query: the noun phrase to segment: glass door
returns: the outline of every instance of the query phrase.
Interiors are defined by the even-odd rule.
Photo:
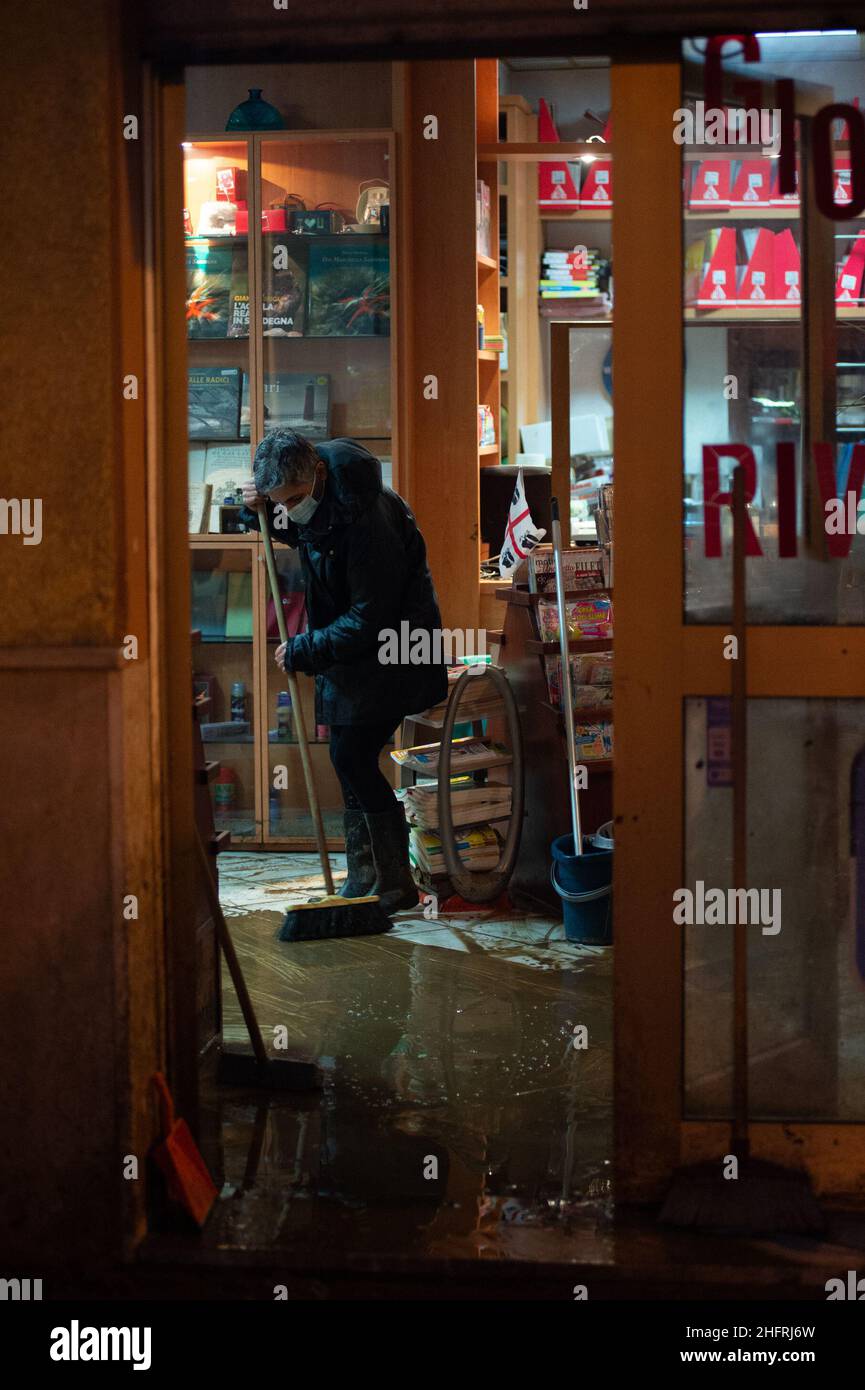
[[[865,68],[857,35],[761,36],[758,47],[727,46],[719,79],[706,78],[706,40],[689,41],[666,61],[614,66],[616,305],[616,417],[615,903],[617,1144],[620,1197],[658,1198],[676,1164],[727,1152],[731,1100],[731,925],[718,910],[732,884],[732,805],[730,756],[732,467],[745,466],[747,511],[748,885],[759,893],[748,936],[751,1145],[759,1155],[809,1169],[819,1193],[847,1191],[865,1150],[865,977],[857,847],[861,845],[861,755],[865,745],[865,612],[858,513],[865,463],[865,416],[862,412],[864,221],[856,153],[864,147]],[[691,918],[674,913],[689,892]]]

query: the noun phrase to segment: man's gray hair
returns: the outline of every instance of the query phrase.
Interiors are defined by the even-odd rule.
[[[319,456],[311,441],[292,430],[279,430],[266,435],[256,448],[253,466],[255,484],[259,494],[266,494],[283,485],[311,481]]]

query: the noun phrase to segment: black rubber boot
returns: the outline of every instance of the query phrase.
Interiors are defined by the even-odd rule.
[[[345,843],[348,873],[346,880],[339,890],[339,897],[359,897],[372,894],[376,873],[370,836],[363,811],[359,809],[346,809],[343,815]]]
[[[416,906],[419,901],[419,895],[411,873],[408,850],[409,830],[402,805],[398,803],[393,809],[376,813],[366,813],[366,820],[371,840],[376,876],[371,892],[379,896],[384,911],[389,914]]]

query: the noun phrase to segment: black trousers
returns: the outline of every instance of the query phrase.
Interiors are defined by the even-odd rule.
[[[331,725],[330,730],[330,753],[331,761],[342,788],[344,803],[347,809],[357,809],[372,813],[386,811],[398,804],[392,789],[378,766],[379,754],[401,721],[394,724],[370,725]]]

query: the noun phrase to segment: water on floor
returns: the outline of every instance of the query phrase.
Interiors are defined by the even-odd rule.
[[[327,1249],[361,1255],[575,1258],[584,1243],[601,1259],[609,1242],[612,1068],[611,1043],[611,949],[566,943],[561,920],[530,914],[470,918],[425,918],[422,908],[400,916],[385,936],[282,944],[275,937],[287,905],[304,899],[322,883],[314,855],[231,854],[220,859],[221,899],[272,1056],[303,1056],[319,1063],[325,1088],[313,1099],[207,1089],[206,1157],[229,1191],[208,1231],[221,1248]],[[242,1019],[227,974],[223,986],[225,1042],[231,1047],[246,1043]]]

